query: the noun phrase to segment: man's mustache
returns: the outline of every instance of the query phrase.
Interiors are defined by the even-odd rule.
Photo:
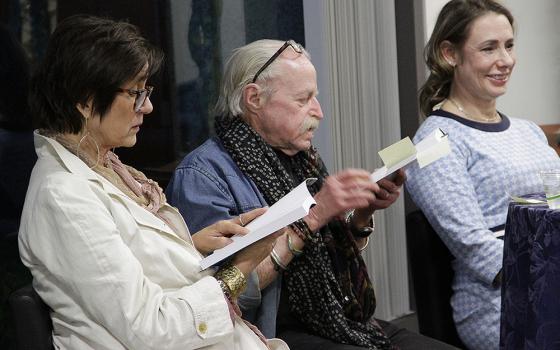
[[[317,118],[311,117],[307,117],[304,121],[301,127],[301,131],[304,132],[306,132],[310,130],[312,131],[318,128],[320,123],[320,122]]]

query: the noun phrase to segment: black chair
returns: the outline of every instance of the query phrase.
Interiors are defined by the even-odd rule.
[[[454,273],[452,269],[451,263],[454,258],[432,227],[422,212],[418,210],[408,214],[406,218],[406,224],[407,246],[414,288],[420,333],[466,350],[466,348],[459,338],[452,316],[452,311],[450,303],[452,292],[451,286]]]
[[[32,287],[30,284],[13,292],[8,299],[15,325],[17,350],[53,350],[52,331],[52,323],[49,312],[49,308]]]

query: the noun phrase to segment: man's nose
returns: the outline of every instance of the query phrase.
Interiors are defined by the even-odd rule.
[[[318,97],[313,97],[312,102],[311,100],[312,105],[311,112],[312,116],[317,117],[315,118],[322,119],[323,117],[323,113],[319,102],[317,98]]]

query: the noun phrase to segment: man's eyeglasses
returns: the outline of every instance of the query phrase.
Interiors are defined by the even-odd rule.
[[[302,46],[294,41],[295,40],[287,40],[274,54],[257,72],[252,80],[252,83],[256,83],[255,82],[259,76],[284,50],[291,46],[293,50],[297,53],[301,54],[304,50]]]
[[[131,96],[135,96],[134,109],[135,112],[137,112],[141,109],[145,102],[150,96],[154,88],[153,86],[147,86],[143,89],[124,89],[120,88],[116,90],[127,93]]]

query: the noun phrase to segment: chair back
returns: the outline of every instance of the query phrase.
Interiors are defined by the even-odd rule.
[[[43,301],[31,285],[27,285],[11,293],[9,297],[9,303],[14,321],[16,333],[16,342],[18,350],[53,350],[52,329],[53,330],[49,307]]]
[[[422,212],[418,210],[408,214],[406,218],[406,225],[407,245],[415,296],[420,333],[458,347],[465,348],[458,335],[452,315],[450,300],[452,293],[452,282],[454,274],[451,264],[454,258],[432,227]]]
[[[560,124],[549,124],[545,125],[540,125],[541,128],[545,134],[545,135],[550,146],[560,155]]]

